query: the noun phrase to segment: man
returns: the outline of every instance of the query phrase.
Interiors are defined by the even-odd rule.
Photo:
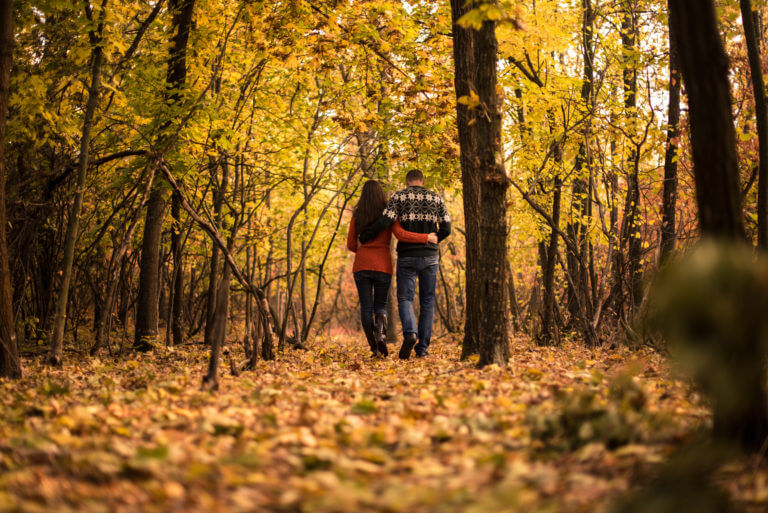
[[[397,249],[398,258],[396,271],[398,304],[404,339],[399,354],[400,359],[408,359],[414,347],[417,357],[427,356],[430,342],[434,315],[435,293],[439,263],[438,243],[451,234],[451,223],[444,200],[436,193],[424,188],[424,175],[419,169],[413,169],[406,174],[406,188],[395,193],[390,199],[386,208],[382,214],[372,225],[362,232],[359,238],[363,244],[375,238],[382,231],[399,219],[403,228],[408,231],[420,233],[437,232],[438,244],[428,243],[412,243],[398,242]],[[420,314],[417,322],[414,312],[413,304],[417,277],[419,285]]]

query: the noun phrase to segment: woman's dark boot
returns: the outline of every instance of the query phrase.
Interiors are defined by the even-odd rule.
[[[386,335],[387,319],[387,315],[383,313],[380,313],[375,315],[375,336],[377,344],[377,348],[380,353],[384,356],[388,356],[388,349],[386,345]]]
[[[378,355],[378,345],[375,337],[374,330],[374,325],[364,325],[363,327],[366,338],[371,349],[374,357]]]

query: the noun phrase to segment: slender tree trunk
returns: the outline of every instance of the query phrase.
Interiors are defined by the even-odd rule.
[[[474,32],[474,52],[477,93],[482,111],[476,116],[477,151],[480,167],[481,212],[480,233],[480,244],[482,248],[480,259],[481,276],[477,276],[482,296],[481,311],[481,338],[479,342],[479,367],[491,364],[506,365],[510,354],[506,293],[507,226],[506,219],[506,194],[509,184],[504,167],[501,140],[501,101],[497,93],[497,72],[498,46],[495,33],[496,21],[486,20],[479,31]]]
[[[206,345],[210,346],[215,335],[215,322],[216,310],[218,303],[216,296],[218,292],[218,282],[221,271],[220,254],[219,248],[214,244],[211,252],[209,276],[208,295],[206,315],[206,322],[204,332],[204,341]],[[221,181],[218,186],[214,202],[214,219],[218,230],[222,229],[222,210],[225,196],[229,180],[229,165],[226,156],[220,152],[221,169],[222,169]],[[214,173],[216,170],[216,165],[213,161],[210,167]]]
[[[552,211],[552,221],[555,226],[551,232],[549,245],[546,251],[546,263],[543,269],[543,302],[541,310],[541,330],[537,342],[541,345],[560,344],[559,328],[555,315],[555,300],[554,281],[559,234],[556,232],[559,226],[562,183],[560,176],[555,177]]]
[[[768,105],[766,101],[766,91],[763,77],[760,44],[757,28],[757,12],[752,9],[751,0],[740,0],[743,23],[754,96],[756,120],[759,144],[758,201],[758,246],[764,251],[768,250]]]
[[[216,313],[214,321],[214,335],[211,346],[211,350],[207,374],[203,379],[203,386],[212,390],[218,390],[218,369],[220,361],[221,351],[225,342],[226,337],[227,321],[229,306],[231,271],[230,265],[224,265],[222,275],[216,297],[217,297]],[[228,251],[231,252],[234,246],[234,237],[230,237],[227,244]]]
[[[399,340],[397,306],[396,287],[394,285],[389,288],[387,307],[387,331],[386,342],[394,344]],[[396,244],[394,240],[392,240],[390,246],[390,253],[393,260],[396,258]]]
[[[480,274],[478,267],[481,253],[479,216],[480,210],[480,192],[476,127],[469,124],[475,116],[465,104],[457,101],[457,124],[459,139],[465,225],[466,258],[465,291],[466,302],[464,336],[462,348],[462,360],[478,352],[480,340],[481,314],[480,307],[481,295],[478,278]],[[456,99],[470,96],[470,91],[475,91],[474,76],[474,37],[472,29],[460,26],[456,23],[462,16],[474,8],[474,3],[463,0],[451,0],[453,31],[453,48],[455,72],[454,81]]]
[[[79,227],[79,219],[81,214],[85,190],[85,184],[90,156],[90,144],[93,121],[98,102],[103,60],[102,32],[106,12],[107,0],[103,0],[99,17],[98,28],[88,33],[92,50],[91,57],[91,73],[86,106],[82,128],[74,204],[68,221],[65,240],[63,265],[61,271],[61,283],[57,300],[54,321],[54,326],[48,363],[54,366],[60,366],[62,362],[62,352],[70,285],[72,277],[75,248],[77,242]],[[88,6],[87,13],[89,18],[93,17]]]
[[[665,156],[662,218],[660,250],[660,262],[665,262],[675,249],[676,241],[676,228],[677,174],[678,166],[677,161],[680,132],[680,102],[681,80],[679,72],[677,43],[675,33],[670,25],[669,36],[669,94],[668,117],[667,146]]]
[[[181,223],[181,201],[179,195],[175,193],[172,196],[172,205],[171,210],[174,224],[171,239],[171,245],[174,265],[173,276],[173,286],[171,312],[171,323],[170,321],[172,336],[171,340],[173,346],[178,346],[183,343],[182,322],[182,317],[184,305],[184,293],[183,250],[182,244]]]
[[[703,236],[743,244],[745,240],[738,174],[737,156],[728,77],[729,65],[718,28],[713,0],[670,0],[670,22],[679,44],[680,67],[685,83],[690,114],[691,136],[697,202],[699,206],[700,228]],[[762,450],[768,435],[768,405],[764,356],[759,348],[760,343],[755,337],[754,346],[740,349],[754,352],[751,358],[747,355],[737,355],[733,357],[753,361],[756,367],[745,371],[754,378],[748,397],[742,397],[737,412],[732,405],[713,404],[713,420],[715,436],[754,451]]]
[[[138,296],[136,310],[134,349],[141,351],[150,351],[157,336],[158,322],[158,280],[160,273],[160,245],[166,202],[167,186],[163,180],[155,185],[149,199],[144,229],[144,236],[142,241]],[[187,70],[186,59],[187,45],[192,23],[195,0],[171,0],[169,7],[173,14],[173,36],[166,81],[168,89],[167,103],[173,107],[177,107],[181,101],[180,91],[186,81]],[[162,143],[165,135],[161,135],[160,149],[166,145]],[[171,124],[170,120],[163,125],[167,129]]]
[[[642,246],[641,236],[638,232],[638,214],[640,198],[639,181],[639,150],[633,137],[629,136],[628,143],[631,149],[626,161],[627,171],[627,188],[621,234],[622,247],[627,246],[626,278],[628,283],[629,295],[630,314],[642,299],[641,278],[642,271],[640,262]],[[623,83],[625,118],[631,121],[637,118],[636,107],[637,99],[637,77],[636,52],[638,32],[635,0],[627,0],[622,10],[621,36],[624,61],[623,76]]]
[[[22,374],[17,345],[13,307],[8,252],[6,234],[6,196],[5,189],[6,181],[4,153],[9,99],[9,90],[13,51],[15,44],[13,21],[13,0],[0,0],[0,377],[13,378],[20,378]]]
[[[154,176],[154,168],[151,168],[138,210],[135,214],[118,247],[113,251],[107,271],[106,277],[107,287],[102,310],[103,317],[96,332],[95,342],[90,351],[90,355],[95,355],[109,338],[112,317],[117,289],[120,284],[125,264],[125,257],[139,220],[141,211],[148,200]]]

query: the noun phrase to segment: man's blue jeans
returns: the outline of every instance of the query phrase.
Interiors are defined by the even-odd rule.
[[[358,290],[361,312],[361,322],[364,327],[374,325],[374,314],[386,314],[387,299],[391,281],[391,275],[383,272],[364,270],[353,273],[355,281]]]
[[[397,263],[397,296],[400,316],[404,337],[409,333],[416,333],[418,337],[418,342],[415,348],[417,354],[425,353],[430,343],[434,315],[435,293],[439,263],[439,256],[431,256],[427,257],[399,257]],[[417,277],[419,284],[419,294],[420,310],[417,324],[413,306]]]

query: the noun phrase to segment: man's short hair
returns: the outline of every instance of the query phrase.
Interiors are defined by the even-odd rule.
[[[406,182],[410,183],[417,182],[424,182],[424,176],[421,170],[417,169],[411,169],[406,175]]]

